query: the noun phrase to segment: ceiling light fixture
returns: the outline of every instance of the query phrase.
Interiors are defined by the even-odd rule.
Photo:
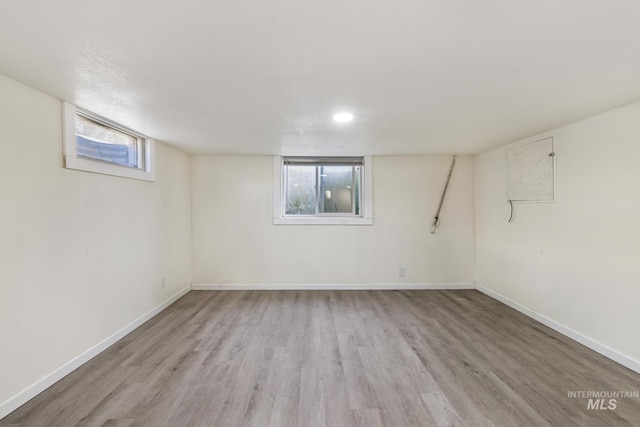
[[[340,113],[336,113],[333,117],[333,120],[339,123],[344,123],[349,122],[353,120],[354,116],[352,113],[348,112],[338,112]]]

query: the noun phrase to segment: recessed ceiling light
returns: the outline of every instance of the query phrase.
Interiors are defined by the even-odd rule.
[[[352,113],[348,112],[342,112],[338,113],[333,116],[333,120],[339,123],[344,123],[352,121],[354,117]]]

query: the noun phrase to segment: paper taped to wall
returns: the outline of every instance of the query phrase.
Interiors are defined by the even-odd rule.
[[[506,149],[507,177],[507,201],[553,201],[555,196],[554,185],[555,173],[555,155],[553,137],[540,140]]]

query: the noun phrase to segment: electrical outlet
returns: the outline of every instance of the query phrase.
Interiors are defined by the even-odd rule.
[[[406,268],[402,266],[400,266],[398,272],[398,277],[403,278],[406,276]]]
[[[162,277],[161,282],[161,289],[165,289],[166,287],[166,281],[164,277]]]

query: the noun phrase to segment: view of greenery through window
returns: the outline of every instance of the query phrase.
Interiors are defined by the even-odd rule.
[[[286,200],[286,210],[285,214],[290,215],[315,215],[316,211],[316,166],[286,166],[287,177]]]
[[[316,215],[321,214],[360,215],[360,186],[361,166],[348,164],[331,165],[317,164],[297,164],[293,165],[285,165],[285,177],[286,181],[285,196],[285,215]]]

